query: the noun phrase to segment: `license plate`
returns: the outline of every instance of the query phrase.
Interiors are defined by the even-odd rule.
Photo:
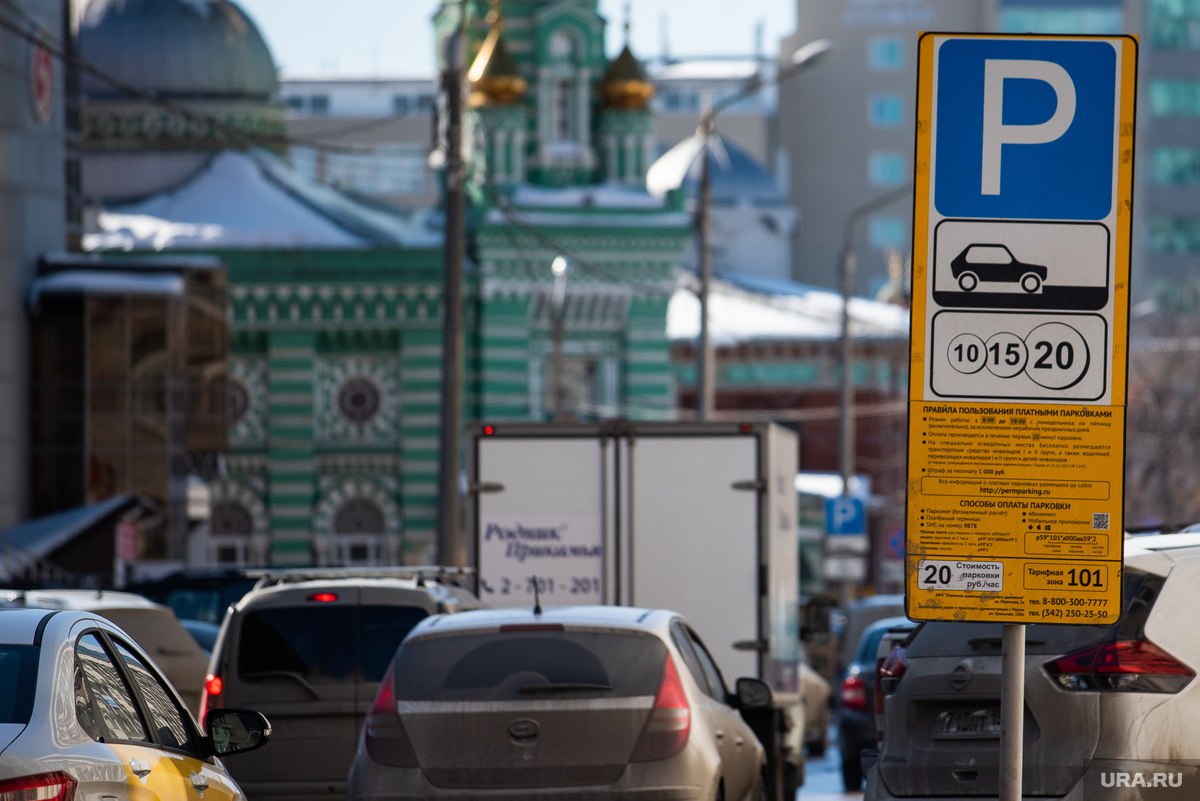
[[[976,709],[975,708],[944,710],[938,713],[934,721],[934,737],[984,738],[998,737],[1001,729],[1000,709],[996,708],[988,708]]]

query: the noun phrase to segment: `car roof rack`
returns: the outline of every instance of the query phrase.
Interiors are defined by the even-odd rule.
[[[466,567],[428,565],[424,566],[271,568],[245,570],[247,576],[256,579],[254,589],[288,583],[315,580],[378,578],[383,579],[411,579],[421,586],[430,580],[461,587],[463,579],[474,575],[475,569]]]

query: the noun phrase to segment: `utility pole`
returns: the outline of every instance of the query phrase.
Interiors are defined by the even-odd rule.
[[[444,209],[445,221],[443,313],[443,352],[439,479],[439,506],[437,540],[437,557],[440,564],[450,566],[466,566],[466,550],[462,530],[460,482],[461,442],[460,432],[463,404],[463,281],[465,250],[465,171],[462,150],[466,4],[461,7],[458,24],[446,41],[445,64],[442,79],[447,113]]]

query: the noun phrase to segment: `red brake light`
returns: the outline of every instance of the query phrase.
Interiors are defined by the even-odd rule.
[[[336,602],[339,598],[338,594],[331,592],[318,592],[308,596],[307,600],[311,602],[324,603]]]
[[[63,771],[56,771],[41,774],[0,781],[0,801],[70,801],[74,798],[77,781]]]
[[[1195,672],[1156,645],[1146,640],[1123,640],[1103,643],[1076,651],[1046,663],[1043,668],[1059,686],[1068,691],[1099,691],[1176,693],[1194,678]]]
[[[845,677],[841,683],[840,694],[840,702],[844,708],[862,711],[866,711],[866,684],[859,674],[853,674]]]
[[[366,716],[364,731],[365,747],[370,758],[377,763],[397,767],[418,767],[417,756],[397,711],[394,687],[394,667],[389,666]]]
[[[672,657],[668,653],[653,707],[630,758],[631,763],[659,760],[676,754],[686,745],[690,732],[690,709],[684,689]]]
[[[210,702],[218,700],[223,691],[223,680],[219,675],[209,674],[206,677],[201,695],[198,718],[202,728],[207,731],[206,717],[210,706],[216,707]]]
[[[482,427],[482,433],[486,436],[490,436],[494,435],[495,431],[495,427],[491,424],[487,424]]]

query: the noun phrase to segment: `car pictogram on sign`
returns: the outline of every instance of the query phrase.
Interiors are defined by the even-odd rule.
[[[1008,283],[1017,283],[1024,292],[1032,294],[1040,290],[1048,273],[1047,266],[1020,262],[1004,244],[977,243],[966,246],[951,262],[951,274],[963,292],[973,292],[981,282]]]

